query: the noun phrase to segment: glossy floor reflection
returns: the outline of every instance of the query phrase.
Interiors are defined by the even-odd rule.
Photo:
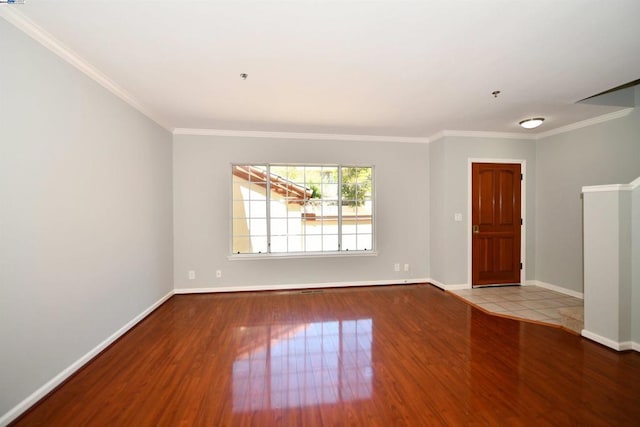
[[[181,295],[174,296],[15,424],[25,426],[115,425],[120,426],[400,426],[467,425],[636,425],[640,417],[640,354],[618,353],[560,329],[489,315],[454,296],[426,284],[293,292]]]
[[[290,408],[370,398],[372,386],[371,346],[372,340],[372,319],[367,319],[303,323],[289,323],[260,326],[238,327],[236,331],[240,352],[233,364],[233,410],[242,412],[274,408]]]

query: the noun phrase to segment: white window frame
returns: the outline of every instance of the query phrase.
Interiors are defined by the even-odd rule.
[[[268,253],[233,253],[233,243],[234,237],[233,222],[234,218],[233,207],[234,198],[233,193],[233,173],[230,174],[230,194],[228,199],[230,203],[229,240],[229,260],[255,260],[276,258],[281,259],[336,257],[363,256],[377,256],[376,209],[376,201],[375,166],[370,164],[324,164],[302,163],[279,163],[257,162],[233,162],[230,167],[231,171],[234,166],[266,166],[268,172],[272,166],[325,167],[338,168],[338,231],[339,250],[335,251],[285,252],[270,253],[271,230],[270,203],[270,181],[267,182],[267,198],[266,202],[267,216],[267,227]],[[371,224],[372,250],[342,250],[342,242],[342,168],[371,168]]]

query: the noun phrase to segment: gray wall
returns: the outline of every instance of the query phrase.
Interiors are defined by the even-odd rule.
[[[583,186],[629,183],[640,175],[640,112],[637,108],[629,115],[622,118],[548,137],[538,141],[537,149],[536,242],[536,279],[545,282],[578,292],[583,292],[582,226],[582,209],[581,190]],[[640,89],[636,88],[636,103],[639,96]]]
[[[293,140],[234,137],[175,135],[174,140],[174,277],[176,289],[199,288],[230,288],[234,287],[375,281],[401,282],[408,279],[428,277],[428,228],[429,204],[428,146],[424,144],[406,144],[375,142]],[[293,259],[229,260],[230,225],[229,204],[231,181],[230,163],[254,163],[252,162],[333,164],[338,163],[371,165],[375,166],[375,212],[376,240],[378,256],[358,257],[324,257]],[[410,264],[410,272],[393,272],[393,263]],[[188,280],[187,273],[190,269],[196,272],[196,280]],[[222,270],[222,278],[216,278],[215,270]]]
[[[0,417],[172,290],[172,240],[171,135],[6,22],[0,19],[0,301]]]
[[[633,342],[640,344],[640,187],[636,187],[632,193],[632,207],[631,216],[632,238],[631,261],[632,270],[631,299],[631,307],[632,311],[631,318],[631,338]]]
[[[535,270],[535,222],[536,146],[535,141],[491,138],[445,137],[430,144],[431,214],[430,221],[431,239],[430,262],[432,278],[446,285],[469,284],[468,271],[468,237],[470,231],[468,227],[469,187],[469,158],[526,160],[526,279],[533,279]],[[454,222],[454,213],[463,213],[463,222]]]
[[[429,266],[430,270],[431,278],[446,284],[445,280],[447,276],[447,269],[448,243],[447,232],[445,228],[447,221],[446,214],[449,210],[447,207],[446,175],[445,171],[446,165],[446,151],[444,139],[440,139],[429,144],[429,169],[430,191],[430,207],[429,224],[430,238],[429,242],[430,248]]]

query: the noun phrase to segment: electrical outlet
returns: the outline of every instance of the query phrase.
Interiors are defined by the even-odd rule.
[[[400,265],[399,263],[395,263],[394,266],[394,270],[395,272],[399,272],[400,270]]]
[[[216,278],[221,278],[222,276],[222,271],[220,270],[216,270]]]
[[[191,280],[195,280],[196,276],[196,274],[194,270],[190,270],[189,272],[188,270],[188,279]]]
[[[405,263],[404,266],[404,271],[407,272],[409,271],[410,267],[411,266],[407,263]]]

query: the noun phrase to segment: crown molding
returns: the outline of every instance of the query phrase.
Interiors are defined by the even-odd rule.
[[[540,140],[555,135],[575,130],[627,116],[635,109],[633,108],[627,108],[613,112],[605,114],[550,130],[542,133],[534,134],[499,132],[471,131],[443,130],[432,135],[427,138],[429,142],[434,142],[445,137],[451,136],[456,137],[485,138],[519,139],[522,140]]]
[[[429,139],[422,137],[409,137],[368,135],[342,134],[304,133],[282,132],[243,131],[233,130],[207,129],[182,128],[173,128],[173,135],[225,136],[261,138],[295,139],[316,140],[353,141],[376,142],[387,142],[418,143],[425,144],[429,143]]]
[[[489,138],[524,140],[540,140],[555,135],[575,130],[627,116],[632,112],[635,108],[626,108],[621,110],[605,114],[540,133],[536,134],[511,132],[481,131],[442,130],[428,137],[411,137],[341,134],[300,133],[282,132],[244,131],[215,129],[173,128],[173,135],[227,136],[263,138],[297,139],[355,141],[388,142],[420,143],[428,144],[446,137]]]
[[[146,116],[168,131],[172,130],[150,110],[137,100],[129,93],[79,55],[64,45],[64,44],[20,12],[14,8],[4,7],[0,9],[0,16],[33,39],[77,69],[138,111]]]
[[[537,134],[535,139],[538,140],[546,138],[555,135],[571,131],[609,121],[627,116],[635,109],[633,108],[627,108],[613,112],[605,114],[581,121],[553,129]]]
[[[445,137],[458,137],[481,138],[493,138],[508,139],[531,140],[537,139],[535,135],[524,133],[498,132],[484,131],[470,131],[448,130],[443,130],[428,137],[429,142],[434,142]]]

